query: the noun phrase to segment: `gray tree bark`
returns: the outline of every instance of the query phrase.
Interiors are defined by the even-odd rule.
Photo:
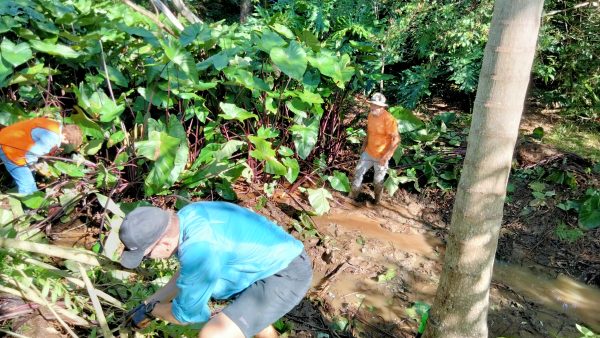
[[[250,14],[252,10],[252,5],[251,0],[241,0],[240,3],[240,22],[242,23],[246,22],[248,17]]]
[[[535,51],[544,0],[496,0],[476,96],[466,155],[454,205],[443,269],[435,300],[431,310],[424,337],[464,338],[473,337],[488,337],[487,316],[489,301],[489,289],[502,218],[508,178]]]

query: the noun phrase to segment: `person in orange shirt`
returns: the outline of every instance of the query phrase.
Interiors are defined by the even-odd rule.
[[[380,202],[383,189],[383,183],[388,167],[388,161],[393,155],[400,142],[396,119],[385,109],[387,107],[385,95],[376,92],[368,102],[370,106],[370,111],[367,122],[367,135],[363,143],[361,156],[356,168],[349,197],[355,200],[359,193],[364,174],[372,167],[374,167],[374,186],[375,204]]]
[[[36,183],[30,166],[37,162],[39,156],[43,156],[55,152],[62,145],[71,145],[77,148],[82,142],[82,133],[80,128],[74,125],[67,125],[63,126],[60,122],[45,118],[35,118],[27,120],[21,121],[0,130],[0,157],[10,175],[12,176],[17,186],[19,194],[30,194],[37,191]]]

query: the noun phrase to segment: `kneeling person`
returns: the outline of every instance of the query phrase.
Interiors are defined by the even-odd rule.
[[[139,328],[146,325],[142,317],[160,318],[175,324],[205,323],[198,337],[277,337],[277,333],[271,324],[283,316],[301,301],[310,286],[312,277],[312,267],[302,243],[262,216],[242,207],[227,202],[196,202],[188,205],[175,214],[155,207],[138,207],[126,216],[118,233],[125,247],[120,263],[127,268],[136,268],[144,257],[155,258],[166,258],[175,254],[180,263],[180,268],[169,282],[133,311],[133,326]],[[208,304],[210,298],[219,300],[228,299],[233,300],[223,311],[212,318]]]

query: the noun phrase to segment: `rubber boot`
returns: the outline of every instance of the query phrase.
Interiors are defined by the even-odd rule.
[[[374,203],[377,204],[381,201],[381,199],[383,191],[383,184],[374,184],[374,197],[375,195]]]
[[[351,191],[348,196],[350,199],[354,200],[358,197],[360,190],[360,188],[356,188],[352,187]]]

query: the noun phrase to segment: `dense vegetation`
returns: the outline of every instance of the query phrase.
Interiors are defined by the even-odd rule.
[[[81,153],[66,161],[52,161],[43,172],[48,183],[40,192],[26,197],[7,192],[0,197],[5,208],[0,211],[1,237],[33,241],[46,241],[40,230],[59,218],[64,223],[85,216],[100,227],[95,251],[110,254],[107,229],[141,200],[163,195],[177,195],[186,198],[213,196],[227,200],[237,199],[232,185],[241,180],[262,186],[267,197],[278,184],[304,191],[316,213],[327,212],[331,195],[325,187],[348,192],[352,157],[364,133],[362,121],[364,110],[356,99],[381,89],[393,104],[391,112],[398,120],[403,139],[386,182],[387,192],[394,193],[401,185],[418,190],[427,185],[447,191],[456,186],[469,118],[450,111],[431,116],[417,109],[431,97],[444,96],[470,108],[475,93],[492,11],[493,1],[392,1],[374,2],[301,0],[257,3],[252,16],[242,25],[214,8],[231,8],[232,3],[223,1],[212,4],[190,1],[191,8],[211,8],[204,23],[187,23],[181,32],[160,15],[160,25],[147,15],[119,1],[64,0],[19,0],[0,2],[0,124],[9,125],[21,119],[44,115],[79,125],[87,137]],[[558,107],[576,123],[585,123],[585,128],[598,131],[600,104],[600,13],[593,5],[578,7],[579,1],[548,1],[532,85],[532,98],[544,105]],[[40,261],[31,266],[31,257],[2,250],[3,289],[39,288],[41,296],[64,300],[64,306],[79,314],[82,320],[100,320],[87,302],[88,297],[56,282],[51,276],[70,273],[65,270],[52,271]],[[586,213],[582,229],[597,227],[599,192],[591,191],[566,209]],[[107,291],[115,297],[135,303],[146,291],[126,288],[121,285]],[[114,283],[114,279],[95,270],[95,284]],[[1,181],[3,188],[11,184],[5,172]],[[571,184],[564,172],[560,184]],[[549,172],[545,180],[559,179]]]

